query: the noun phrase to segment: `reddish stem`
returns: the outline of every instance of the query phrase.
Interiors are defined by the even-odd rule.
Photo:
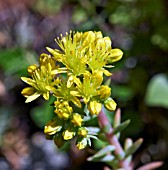
[[[109,143],[110,144],[114,146],[115,146],[115,151],[114,151],[117,156],[119,156],[123,157],[124,155],[124,151],[118,139],[114,134],[113,136],[113,129],[105,114],[103,110],[102,109],[98,116],[98,120],[100,128],[104,128],[108,126],[109,127],[108,132],[105,133],[106,136]],[[124,159],[119,161],[120,168],[123,168],[125,170],[132,170],[132,168],[130,164],[127,160],[128,159]],[[120,112],[120,109],[118,109],[117,112]]]

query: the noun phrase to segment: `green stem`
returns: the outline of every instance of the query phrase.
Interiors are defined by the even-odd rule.
[[[125,154],[123,149],[117,137],[115,136],[117,135],[113,135],[113,128],[107,118],[107,117],[104,112],[103,109],[102,109],[98,116],[98,120],[100,128],[102,128],[102,129],[107,127],[108,125],[109,129],[107,133],[106,131],[105,134],[109,143],[110,144],[114,146],[115,146],[115,151],[114,151],[116,156],[119,156],[120,158],[124,157]],[[122,159],[120,160],[119,158],[119,164],[120,168],[123,168],[125,170],[133,170],[133,169],[130,164],[131,163],[126,160],[128,159]],[[119,109],[118,111],[120,111]]]

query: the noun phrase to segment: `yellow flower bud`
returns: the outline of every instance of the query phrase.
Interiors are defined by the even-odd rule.
[[[44,129],[44,133],[49,134],[47,135],[52,135],[61,130],[62,126],[61,125],[57,125],[57,121],[56,120],[52,120],[50,121],[45,125]]]
[[[76,145],[79,150],[83,149],[87,146],[87,142],[86,138],[83,138],[83,139],[76,144]]]
[[[70,114],[65,112],[61,112],[60,109],[57,109],[54,111],[60,119],[65,119],[65,120],[69,119],[70,115]]]
[[[75,132],[71,131],[69,130],[71,129],[68,129],[64,131],[62,135],[63,135],[63,139],[66,140],[72,139],[75,134]]]
[[[21,93],[22,95],[26,97],[34,94],[36,90],[34,87],[27,87],[23,89]]]
[[[111,94],[111,88],[110,88],[107,86],[106,85],[102,85],[99,90],[100,95],[100,99],[104,99],[104,100],[108,98]]]
[[[104,103],[105,108],[109,110],[110,111],[114,111],[115,110],[117,105],[115,101],[111,98],[108,98]]]
[[[59,118],[67,120],[67,118],[68,120],[70,116],[73,111],[72,107],[70,107],[68,102],[66,101],[62,101],[58,100],[54,102],[56,108],[54,112],[58,115]]]
[[[121,59],[123,55],[123,52],[119,49],[112,49],[109,54],[107,62],[110,63],[116,62],[117,61]]]
[[[82,116],[77,113],[74,113],[72,117],[72,118],[71,122],[75,125],[73,126],[81,126],[81,125],[83,121],[82,117],[80,117]]]
[[[78,135],[83,136],[81,137],[86,137],[88,133],[89,132],[85,129],[87,128],[80,128],[78,131]]]
[[[90,101],[88,105],[88,109],[90,112],[90,113],[94,115],[94,114],[98,115],[100,112],[102,108],[102,103],[100,103],[94,100],[95,101]]]
[[[39,67],[35,64],[30,66],[29,65],[28,69],[27,69],[29,74],[32,75],[33,71],[37,69]]]

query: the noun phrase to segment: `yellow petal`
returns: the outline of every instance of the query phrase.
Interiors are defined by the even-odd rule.
[[[113,74],[108,71],[109,70],[104,69],[103,68],[103,73],[107,76],[111,76]]]
[[[104,50],[106,49],[106,45],[104,40],[102,38],[98,38],[98,40],[97,38],[95,44],[96,42],[95,46],[96,44],[96,49],[101,50],[105,51]]]
[[[81,106],[80,100],[76,97],[72,97],[71,100],[74,104],[81,108],[82,104]]]
[[[103,36],[101,31],[97,31],[99,32],[94,32],[97,39],[98,38],[102,38]]]
[[[74,81],[74,76],[72,74],[68,79],[67,84],[67,88],[70,88],[72,85]]]
[[[109,37],[105,37],[102,39],[104,39],[106,46],[106,50],[110,49],[111,47],[111,41]]]
[[[45,93],[43,93],[43,97],[45,100],[49,100],[49,92],[48,91]]]
[[[57,61],[61,62],[62,60],[62,54],[64,54],[60,51],[56,49],[51,49],[53,48],[46,47],[47,51],[52,54]]]
[[[34,93],[34,94],[28,97],[27,98],[25,102],[26,103],[28,103],[36,99],[41,95],[37,93]]]
[[[22,81],[23,81],[31,86],[34,86],[35,81],[33,79],[25,77],[21,77]]]

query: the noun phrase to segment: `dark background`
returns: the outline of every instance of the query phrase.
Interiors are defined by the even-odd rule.
[[[46,122],[50,119],[53,109],[49,106],[52,101],[44,102],[40,99],[28,104],[24,103],[25,99],[20,93],[22,89],[26,86],[20,79],[21,76],[27,76],[27,66],[38,62],[38,57],[42,52],[46,52],[45,46],[56,48],[54,40],[59,35],[72,30],[76,31],[99,30],[103,32],[104,36],[109,36],[112,40],[112,47],[120,48],[124,53],[124,57],[120,62],[116,63],[113,72],[111,87],[112,87],[112,96],[117,102],[122,111],[122,120],[131,119],[131,123],[121,136],[121,143],[126,137],[130,137],[134,140],[141,137],[144,138],[144,142],[138,151],[134,155],[135,167],[152,161],[163,160],[165,163],[159,170],[168,170],[168,82],[167,76],[168,70],[168,0],[84,0],[11,0],[0,0],[0,170],[42,170],[65,169],[86,169],[90,168],[103,169],[101,163],[89,163],[85,161],[86,157],[89,154],[85,151],[78,152],[73,146],[69,147],[65,147],[62,151],[57,150],[52,141],[47,141],[43,133],[43,128]]]

